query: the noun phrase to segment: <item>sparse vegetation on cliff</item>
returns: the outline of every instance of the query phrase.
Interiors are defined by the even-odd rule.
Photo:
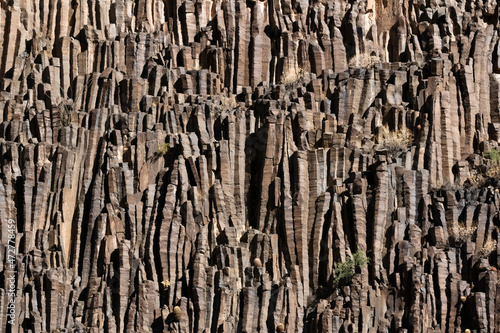
[[[413,141],[413,135],[411,131],[406,128],[402,129],[394,130],[390,130],[388,126],[383,126],[379,128],[378,140],[379,146],[377,147],[381,150],[385,150],[389,152],[394,157],[400,153],[407,151],[411,145]]]
[[[448,232],[449,236],[453,242],[457,245],[471,241],[475,236],[477,228],[477,225],[468,226],[463,222],[458,222],[451,224],[448,228]]]
[[[307,72],[304,69],[300,68],[297,72],[293,72],[289,71],[283,73],[280,79],[280,83],[285,85],[286,86],[293,85],[291,84],[302,82]]]
[[[480,256],[483,257],[488,257],[491,253],[497,249],[497,241],[492,239],[491,236],[490,236],[483,245],[483,246],[480,252]]]
[[[493,148],[489,150],[485,152],[484,152],[483,156],[488,159],[495,163],[499,163],[497,162],[500,161],[500,152],[496,149],[498,148]]]
[[[358,68],[356,67],[365,68],[370,68],[380,63],[380,57],[374,54],[362,53],[361,53],[350,58],[348,65],[351,67]]]
[[[168,143],[164,143],[159,146],[156,153],[160,156],[164,156],[169,150],[170,148],[170,144]]]
[[[221,106],[220,105],[221,111],[223,111],[230,110],[235,108],[238,107],[239,104],[238,104],[234,95],[227,96],[223,95],[220,96]]]
[[[336,277],[335,276],[334,283],[338,285],[343,282],[347,282],[351,280],[355,273],[356,268],[360,268],[364,267],[369,264],[369,259],[363,251],[357,251],[353,256],[346,259],[345,262],[339,262],[334,264]]]
[[[500,231],[500,65],[498,54],[500,23],[496,2],[466,0],[461,2],[347,1],[201,1],[98,1],[70,1],[60,1],[3,1],[1,6],[0,125],[0,210],[4,227],[1,233],[6,262],[0,268],[4,298],[4,319],[12,315],[11,331],[222,332],[460,331],[498,328],[493,317],[500,312],[500,302],[493,303]]]

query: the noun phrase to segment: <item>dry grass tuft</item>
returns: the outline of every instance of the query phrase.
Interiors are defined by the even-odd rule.
[[[489,166],[486,172],[486,176],[490,178],[499,179],[500,179],[500,164],[497,164]]]
[[[160,283],[163,285],[164,289],[168,289],[170,285],[170,281],[167,279],[164,280]]]
[[[352,57],[349,61],[349,67],[358,68],[370,68],[380,63],[380,57],[376,55],[371,55],[367,53],[363,53],[356,56],[356,55]]]
[[[298,72],[294,73],[291,72],[283,73],[280,80],[281,84],[287,85],[285,86],[291,85],[297,82],[302,82],[307,72],[303,69],[301,67]]]
[[[221,109],[225,111],[226,110],[230,110],[238,107],[239,105],[237,101],[236,100],[235,95],[225,96],[226,95],[221,95],[220,97],[221,105]]]
[[[497,241],[492,239],[491,237],[488,237],[487,241],[484,243],[482,248],[479,254],[480,254],[480,256],[484,258],[489,256],[491,253],[497,249]]]
[[[412,132],[407,129],[400,129],[395,131],[391,131],[387,126],[383,126],[380,130],[378,136],[379,149],[388,151],[394,156],[399,153],[407,151],[408,147],[412,144],[413,140],[413,136]]]
[[[486,183],[486,178],[482,175],[484,174],[477,172],[475,169],[469,176],[466,181],[469,185],[470,187],[479,189],[484,187]]]
[[[448,228],[448,233],[450,237],[454,242],[456,244],[461,244],[472,240],[477,230],[477,226],[476,225],[468,226],[464,224],[466,223],[460,222],[456,223],[454,223],[450,226]]]
[[[496,163],[489,163],[483,167],[485,168],[480,168],[471,170],[469,175],[467,179],[464,184],[465,185],[470,188],[481,189],[487,186],[500,179],[500,164]]]

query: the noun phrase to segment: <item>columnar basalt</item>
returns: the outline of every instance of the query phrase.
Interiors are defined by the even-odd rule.
[[[447,332],[497,332],[500,328],[499,250],[500,170],[492,152],[500,142],[500,98],[499,15],[496,1],[415,1],[200,0],[176,0],[1,1],[0,13],[0,255],[5,264],[9,240],[8,219],[16,220],[16,330],[30,332],[86,331],[97,332]],[[370,264],[357,268],[351,280],[337,282],[335,264],[347,261],[359,250],[368,254]],[[0,265],[0,331],[7,331],[7,265]]]

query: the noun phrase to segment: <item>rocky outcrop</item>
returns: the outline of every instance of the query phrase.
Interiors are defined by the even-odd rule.
[[[7,261],[9,239],[8,218],[16,221],[16,319],[13,331],[50,332],[67,331],[142,332],[297,332],[458,332],[466,330],[495,333],[500,325],[497,285],[500,185],[494,152],[500,140],[500,74],[497,2],[283,1],[29,1],[0,3],[0,229],[2,263]],[[357,268],[351,280],[336,283],[336,263],[345,262],[358,250],[368,254],[370,265]],[[8,265],[0,264],[0,331],[7,330]]]

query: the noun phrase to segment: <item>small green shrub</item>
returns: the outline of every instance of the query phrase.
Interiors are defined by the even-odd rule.
[[[336,277],[334,280],[335,285],[341,282],[346,282],[351,280],[355,273],[355,269],[358,268],[364,267],[368,264],[370,260],[366,256],[366,254],[362,251],[357,251],[352,258],[347,258],[345,262],[334,263]]]
[[[497,162],[500,161],[500,152],[496,149],[498,148],[493,148],[489,150],[485,152],[484,152],[483,156],[488,159],[495,163],[499,163]]]
[[[354,274],[355,271],[354,262],[351,258],[345,260],[345,262],[335,263],[335,268],[336,278],[334,279],[334,283],[338,284],[342,281],[346,281],[351,279]]]
[[[163,156],[164,155],[167,153],[170,147],[170,144],[168,143],[164,143],[159,146],[157,151],[157,155]]]
[[[358,251],[353,255],[354,263],[355,267],[363,267],[367,266],[370,260],[363,251]]]

